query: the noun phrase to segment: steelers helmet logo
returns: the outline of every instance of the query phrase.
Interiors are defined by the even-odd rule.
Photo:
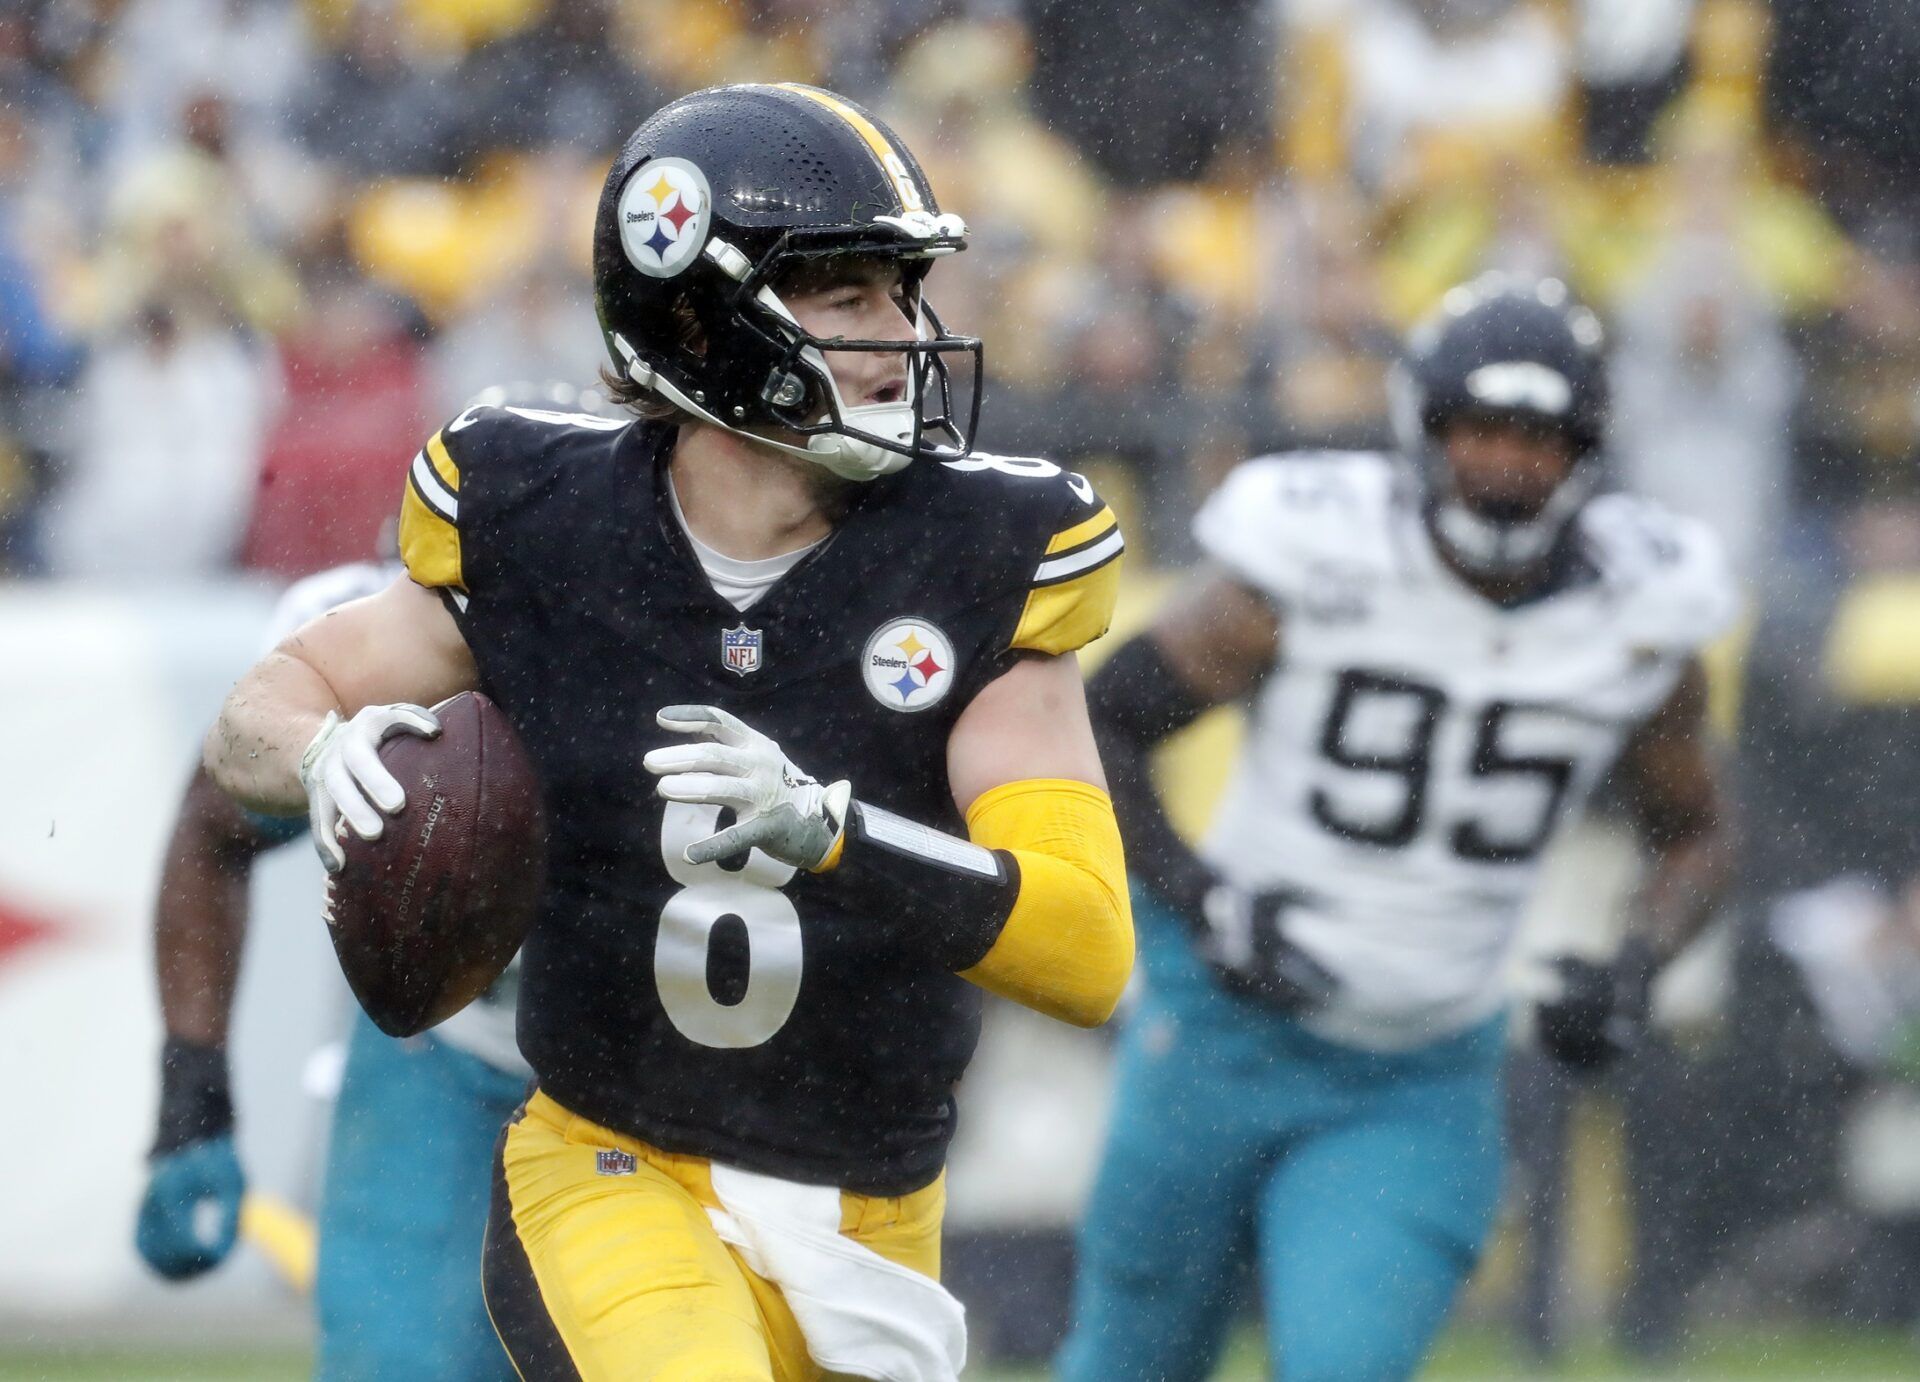
[[[681,158],[660,158],[642,165],[629,179],[621,195],[618,210],[622,246],[629,262],[641,273],[657,279],[677,276],[698,256],[706,240],[710,213],[710,193],[706,178],[697,166]]]
[[[957,663],[950,640],[937,627],[920,618],[898,618],[883,625],[869,638],[862,656],[862,672],[867,689],[885,708],[908,713],[923,711],[942,701],[952,688]]]

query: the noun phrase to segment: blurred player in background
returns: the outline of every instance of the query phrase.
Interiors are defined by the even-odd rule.
[[[523,1098],[531,1073],[513,1043],[512,969],[487,996],[430,1033],[402,1042],[387,1037],[356,1009],[333,1120],[320,1218],[316,1292],[319,1378],[513,1377],[487,1320],[479,1286],[479,1264],[489,1196],[486,1161],[500,1128]],[[264,817],[242,809],[213,785],[202,767],[188,784],[166,855],[156,913],[155,948],[166,1034],[159,1122],[135,1242],[152,1269],[175,1281],[196,1277],[223,1262],[236,1241],[245,1182],[235,1148],[226,1045],[244,935],[251,868],[260,854],[306,835],[306,821]],[[325,612],[388,587],[400,569],[399,563],[358,563],[321,573],[293,585],[275,611],[273,643]]]
[[[340,864],[332,822],[372,839],[405,798],[376,755],[386,734],[435,732],[424,704],[482,684],[524,738],[544,781],[551,862],[544,907],[525,945],[519,1036],[540,1085],[500,1141],[486,1255],[486,1300],[513,1361],[525,1377],[954,1378],[966,1354],[962,1311],[937,1283],[953,1091],[977,1040],[982,988],[1082,1025],[1108,1016],[1132,968],[1132,935],[1120,848],[1073,653],[1108,626],[1123,546],[1114,516],[1082,479],[1046,462],[971,454],[945,367],[980,344],[946,332],[920,295],[929,266],[966,243],[904,145],[859,107],[811,86],[733,86],[667,105],[633,135],[607,177],[593,255],[600,317],[634,423],[530,409],[471,408],[431,438],[413,468],[399,535],[410,578],[297,634],[241,681],[208,742],[213,777],[255,808],[286,813],[308,801]]]
[[[1138,894],[1147,997],[1126,1034],[1109,1143],[1084,1227],[1074,1327],[1059,1364],[1069,1382],[1205,1377],[1219,1349],[1239,1272],[1256,1267],[1275,1366],[1290,1382],[1369,1382],[1412,1375],[1475,1264],[1501,1189],[1505,959],[1542,852],[1609,769],[1616,769],[1654,857],[1630,936],[1611,965],[1559,958],[1557,994],[1538,1008],[1539,1039],[1560,1061],[1593,1070],[1636,1040],[1653,976],[1709,918],[1726,866],[1698,650],[1728,624],[1735,597],[1717,545],[1703,528],[1626,494],[1595,495],[1606,405],[1600,325],[1558,285],[1491,277],[1457,289],[1411,343],[1400,387],[1405,455],[1341,454],[1256,459],[1235,470],[1195,520],[1206,564],[1147,634],[1124,645],[1093,681],[1089,697],[1115,784]],[[1243,760],[1198,857],[1175,836],[1151,788],[1146,757],[1155,744],[1214,704],[1249,699],[1253,724]]]
[[[404,1041],[390,1040],[356,1009],[334,1113],[320,1223],[316,1292],[319,1378],[514,1377],[488,1321],[479,1287],[479,1262],[490,1192],[486,1165],[498,1132],[525,1095],[531,1073],[515,1044],[513,994],[519,980],[517,963],[481,1000],[427,1034]],[[217,789],[201,767],[188,783],[165,858],[156,913],[155,955],[165,1028],[160,1116],[136,1238],[141,1256],[169,1280],[189,1280],[219,1265],[235,1245],[246,1182],[235,1149],[226,1044],[246,926],[250,872],[259,854],[307,835],[304,818],[266,817],[242,809]],[[313,618],[389,587],[405,568],[397,560],[350,564],[303,579],[284,594],[269,623],[269,649]],[[487,391],[475,403],[594,408],[597,395],[556,384],[518,384]]]

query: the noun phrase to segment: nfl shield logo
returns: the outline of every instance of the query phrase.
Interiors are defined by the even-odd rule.
[[[756,671],[761,664],[762,630],[748,628],[743,624],[735,628],[722,631],[722,656],[724,665],[735,674],[743,676]]]
[[[634,1174],[636,1169],[636,1159],[631,1153],[617,1149],[602,1149],[597,1152],[597,1171],[600,1176],[625,1176]]]

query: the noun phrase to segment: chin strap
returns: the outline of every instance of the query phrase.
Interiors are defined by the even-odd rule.
[[[1462,566],[1484,575],[1511,575],[1545,560],[1567,525],[1591,496],[1596,484],[1589,473],[1581,469],[1562,483],[1538,513],[1529,519],[1503,523],[1477,514],[1452,492],[1442,495],[1433,507],[1433,526],[1438,537]]]
[[[848,480],[865,481],[900,470],[909,463],[910,457],[841,432],[815,434],[804,447],[784,442],[724,421],[648,364],[619,333],[609,333],[621,356],[629,379],[704,422],[772,450],[811,461]],[[841,420],[870,419],[887,424],[869,429],[899,435],[904,440],[911,438],[914,414],[910,404],[879,404],[841,409]]]

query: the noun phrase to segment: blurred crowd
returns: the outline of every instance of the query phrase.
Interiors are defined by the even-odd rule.
[[[972,250],[942,264],[930,288],[947,321],[988,341],[984,444],[1096,468],[1145,562],[1180,564],[1191,506],[1238,457],[1272,448],[1385,443],[1394,342],[1452,283],[1492,267],[1561,275],[1602,312],[1614,335],[1614,474],[1715,526],[1729,544],[1756,611],[1721,686],[1738,743],[1751,853],[1732,984],[1711,1043],[1645,1078],[1699,1109],[1734,1087],[1745,1104],[1719,1119],[1657,1120],[1673,1145],[1649,1163],[1714,1167],[1720,1194],[1773,1195],[1781,1225],[1816,1217],[1852,1253],[1844,1223],[1920,1222],[1920,1169],[1870,1195],[1846,1190],[1863,1089],[1895,1142],[1920,1143],[1920,1097],[1885,1100],[1920,1078],[1920,856],[1911,839],[1920,786],[1920,109],[1920,7],[1902,0],[241,0],[13,0],[0,8],[0,576],[162,580],[248,570],[287,577],[374,552],[419,438],[484,387],[515,379],[591,383],[602,361],[586,258],[592,205],[610,153],[645,113],[684,90],[735,79],[816,81],[883,111],[975,234]],[[1670,1255],[1674,1300],[1708,1273],[1710,1249]],[[1704,1191],[1702,1243],[1729,1239]]]
[[[1616,328],[1619,474],[1719,526],[1752,579],[1823,542],[1833,506],[1902,488],[1920,432],[1920,216],[1911,187],[1920,21],[1889,0],[979,0],[19,0],[0,15],[0,368],[6,371],[0,562],[14,573],[188,575],[241,566],[290,574],[366,550],[395,465],[432,421],[502,377],[590,381],[599,361],[584,254],[593,196],[610,150],[645,112],[688,88],[738,78],[814,80],[886,112],[975,231],[974,251],[944,266],[934,285],[948,317],[989,340],[988,445],[1108,464],[1134,499],[1136,532],[1162,560],[1182,557],[1184,512],[1234,458],[1254,449],[1381,440],[1395,337],[1455,281],[1492,266],[1561,274]]]

